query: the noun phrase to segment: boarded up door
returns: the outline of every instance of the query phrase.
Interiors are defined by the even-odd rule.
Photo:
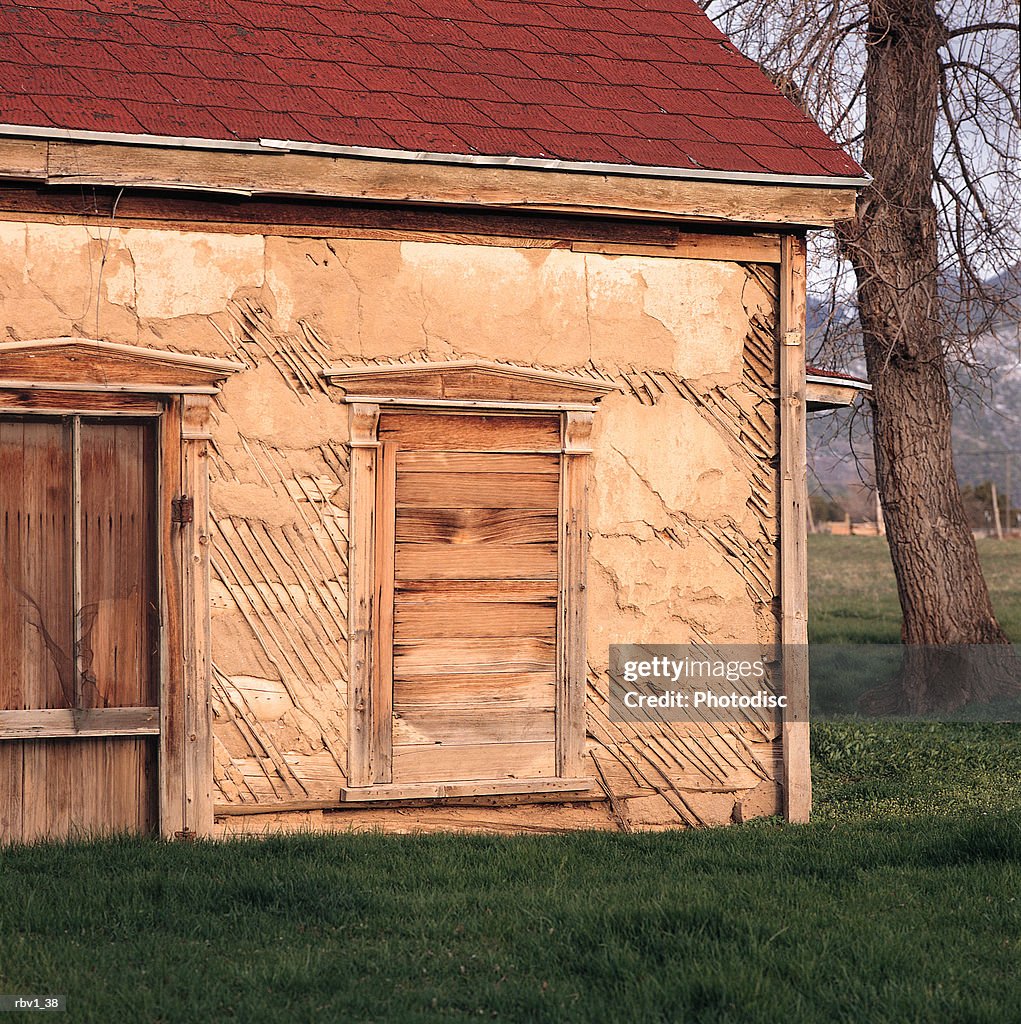
[[[382,445],[377,503],[381,559],[378,578],[394,580],[392,593],[379,596],[392,607],[393,783],[542,778],[556,775],[555,719],[558,587],[558,512],[560,501],[559,417],[420,415],[406,413],[381,416],[379,434]]]
[[[156,765],[159,714],[156,458],[156,420],[0,415],[0,839],[19,840],[113,831],[149,832],[157,825]]]

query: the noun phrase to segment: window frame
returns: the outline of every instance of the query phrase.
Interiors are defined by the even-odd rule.
[[[588,555],[587,501],[596,403],[617,386],[600,380],[478,359],[365,367],[330,367],[324,376],[347,389],[343,401],[349,405],[350,449],[348,763],[347,786],[341,790],[341,801],[348,802],[585,791],[594,785],[584,774],[586,676],[586,578]],[[561,460],[560,479],[555,726],[555,776],[537,778],[400,783],[392,782],[392,620],[392,565],[386,578],[387,516],[376,516],[389,500],[384,448],[377,437],[381,412],[472,413],[513,417],[557,414],[561,425],[558,451]]]
[[[209,483],[208,460],[213,398],[229,375],[245,368],[241,363],[87,339],[66,337],[24,342],[0,343],[0,412],[19,415],[156,418],[157,588],[159,606],[158,709],[132,709],[104,718],[104,710],[75,712],[67,722],[36,712],[0,712],[0,739],[47,739],[65,736],[158,736],[158,808],[160,833],[167,838],[211,834],[213,825],[209,556]],[[191,498],[188,515],[174,515],[174,500],[183,497]]]

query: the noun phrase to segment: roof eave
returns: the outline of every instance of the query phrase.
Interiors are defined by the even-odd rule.
[[[807,373],[806,378],[806,407],[809,412],[827,411],[850,407],[862,395],[872,393],[872,385],[867,381],[842,375],[836,376],[820,373]]]
[[[863,188],[872,182],[871,176],[807,175],[692,168],[561,160],[560,159],[400,150],[269,139],[254,141],[208,139],[204,138],[89,131],[1,123],[0,136],[162,147],[180,149],[203,149],[223,152],[294,153],[396,162],[466,165],[630,177],[772,185],[798,185],[839,188]]]

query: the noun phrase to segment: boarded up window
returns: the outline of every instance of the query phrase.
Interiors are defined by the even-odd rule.
[[[147,736],[72,738],[77,714],[98,711],[89,721],[100,732],[104,714],[125,708],[153,709],[158,703],[158,590],[156,560],[156,428],[153,420],[3,415],[0,424],[0,732],[33,733],[40,739],[0,742],[6,801],[7,833],[27,838],[42,834],[65,835],[76,829],[126,829],[147,831],[156,825],[156,740]]]
[[[359,589],[365,589],[369,544],[372,548],[370,633],[362,689],[357,678],[352,690],[351,778],[344,799],[581,789],[586,783],[577,777],[583,728],[583,696],[578,698],[578,652],[583,650],[583,617],[570,607],[580,590],[572,576],[584,563],[584,493],[574,455],[564,454],[564,414],[489,414],[395,411],[381,414],[371,447],[352,447],[353,589],[357,617]]]

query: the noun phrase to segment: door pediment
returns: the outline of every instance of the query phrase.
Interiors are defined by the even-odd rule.
[[[419,403],[469,402],[478,404],[534,406],[557,405],[591,405],[618,388],[614,383],[582,376],[480,359],[464,359],[403,364],[360,366],[334,365],[323,371],[325,378],[346,390],[346,402],[363,402],[381,400],[391,402],[403,400]]]
[[[245,367],[239,362],[75,337],[62,337],[51,339],[0,343],[0,387],[11,388],[40,387],[56,390],[91,390],[153,393],[215,394],[227,376]]]

